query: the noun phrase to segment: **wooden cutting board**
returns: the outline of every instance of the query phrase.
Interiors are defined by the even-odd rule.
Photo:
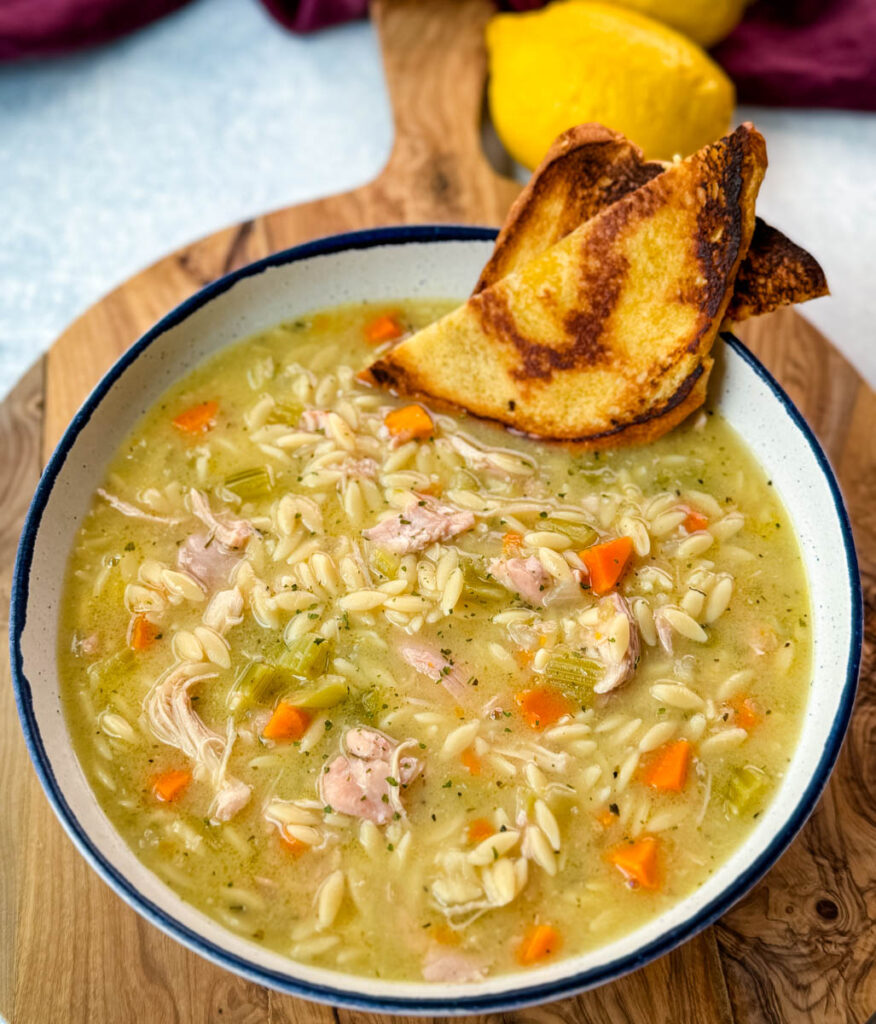
[[[614,984],[565,1002],[493,1018],[511,1024],[529,1021],[605,1024],[714,1024],[811,1021],[863,1024],[876,1010],[876,666],[876,397],[842,356],[800,316],[787,310],[746,326],[740,333],[783,383],[816,431],[839,473],[854,522],[867,595],[867,648],[856,713],[838,768],[812,820],[770,874],[719,923],[674,952]],[[108,295],[71,326],[0,406],[0,607],[7,609],[12,560],[22,520],[42,465],[85,395],[112,361],[161,315],[202,285],[234,267],[314,236],[382,224],[442,221],[498,225],[518,187],[495,173],[482,155],[479,130],[485,73],[482,29],[491,12],[489,0],[377,0],[372,13],[382,45],[397,137],[387,167],[373,183],[349,193],[273,213],[219,232],[156,263]],[[105,886],[75,851],[51,811],[27,759],[3,662],[0,703],[0,1015],[17,1024],[164,1024],[168,1022],[367,1024],[374,1015],[337,1011],[270,992],[208,964],[143,921]]]

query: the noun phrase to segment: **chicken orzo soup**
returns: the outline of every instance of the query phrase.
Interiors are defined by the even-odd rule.
[[[167,392],[121,446],[78,534],[67,574],[60,663],[68,719],[82,764],[106,813],[139,857],[180,895],[239,934],[302,961],[383,978],[471,981],[589,950],[647,921],[701,885],[748,833],[789,765],[810,683],[810,613],[803,568],[787,515],[756,463],[726,423],[705,411],[652,446],[578,455],[373,390],[354,375],[401,333],[431,321],[451,303],[401,302],[389,308],[359,305],[309,315],[223,351]]]

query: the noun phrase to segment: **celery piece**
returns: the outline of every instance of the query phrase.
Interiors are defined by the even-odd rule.
[[[264,662],[249,662],[236,679],[228,696],[228,708],[233,711],[246,710],[257,704],[262,703],[272,695],[277,681],[275,667]]]
[[[724,798],[728,810],[736,816],[751,812],[758,808],[769,785],[769,778],[764,772],[751,765],[746,765],[733,769],[725,783],[719,792]]]
[[[597,539],[598,535],[596,530],[587,524],[553,520],[537,523],[536,529],[559,533],[569,538],[577,548],[581,548],[589,546]]]
[[[325,709],[333,707],[343,702],[348,696],[348,686],[342,681],[331,681],[313,690],[295,692],[285,698],[287,702],[297,707],[313,709]]]
[[[387,552],[375,547],[371,552],[370,559],[371,564],[375,571],[387,579],[395,578],[400,566],[400,560]]]
[[[304,407],[300,404],[293,401],[285,400],[280,401],[276,401],[274,406],[267,418],[267,422],[271,424],[285,424],[291,426],[297,425],[304,411]]]
[[[279,658],[279,664],[299,677],[312,678],[322,674],[326,671],[331,654],[331,641],[314,633],[307,633],[295,640]]]
[[[359,699],[361,704],[364,717],[372,721],[376,719],[385,706],[385,701],[379,688],[372,688],[362,693]]]
[[[273,488],[273,480],[271,472],[266,466],[241,471],[225,478],[224,487],[245,501],[267,496]]]
[[[138,662],[138,654],[126,646],[112,655],[88,666],[87,671],[92,687],[96,684],[102,687],[130,675],[136,668]]]
[[[545,676],[548,681],[558,686],[572,690],[581,702],[588,702],[592,697],[594,686],[602,674],[602,668],[599,663],[578,652],[569,650],[559,650],[553,652],[545,668]]]
[[[468,561],[464,567],[464,594],[477,601],[485,603],[509,599],[509,593],[505,588],[489,577],[485,569],[482,569],[475,561]]]

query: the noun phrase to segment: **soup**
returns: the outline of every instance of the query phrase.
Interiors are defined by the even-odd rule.
[[[380,978],[471,982],[593,949],[646,922],[697,888],[745,838],[784,774],[797,738],[810,681],[809,602],[796,540],[778,496],[730,427],[709,410],[649,447],[581,455],[359,384],[355,374],[400,333],[426,324],[450,307],[446,302],[399,302],[391,308],[360,305],[314,313],[226,349],[171,388],[122,444],[77,536],[66,578],[59,657],[66,714],[82,765],[106,814],[140,859],[182,897],[238,934],[299,961]]]

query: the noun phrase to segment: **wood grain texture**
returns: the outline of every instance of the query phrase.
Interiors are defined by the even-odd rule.
[[[818,1021],[863,1024],[876,1009],[876,750],[876,396],[820,334],[792,311],[747,324],[740,333],[783,383],[818,434],[840,475],[854,523],[867,596],[867,651],[856,713],[836,774],[811,821],[771,873],[715,926],[671,954],[613,984],[555,1005],[471,1020],[509,1024],[750,1024]],[[0,407],[0,605],[5,611],[14,546],[42,458],[47,457],[81,401],[113,360],[159,317],[202,285],[235,267],[308,238],[378,224],[432,221],[499,224],[518,187],[495,174],[481,154],[478,128],[485,70],[481,30],[491,11],[489,0],[378,0],[372,13],[380,33],[396,127],[396,144],[383,174],[364,188],[234,225],[165,258],[119,287],[75,322]],[[234,1024],[369,1024],[380,1018],[291,999],[242,981],[191,954],[138,917],[104,885],[77,854],[51,813],[26,756],[5,677],[0,692],[0,1014],[15,1022]]]

